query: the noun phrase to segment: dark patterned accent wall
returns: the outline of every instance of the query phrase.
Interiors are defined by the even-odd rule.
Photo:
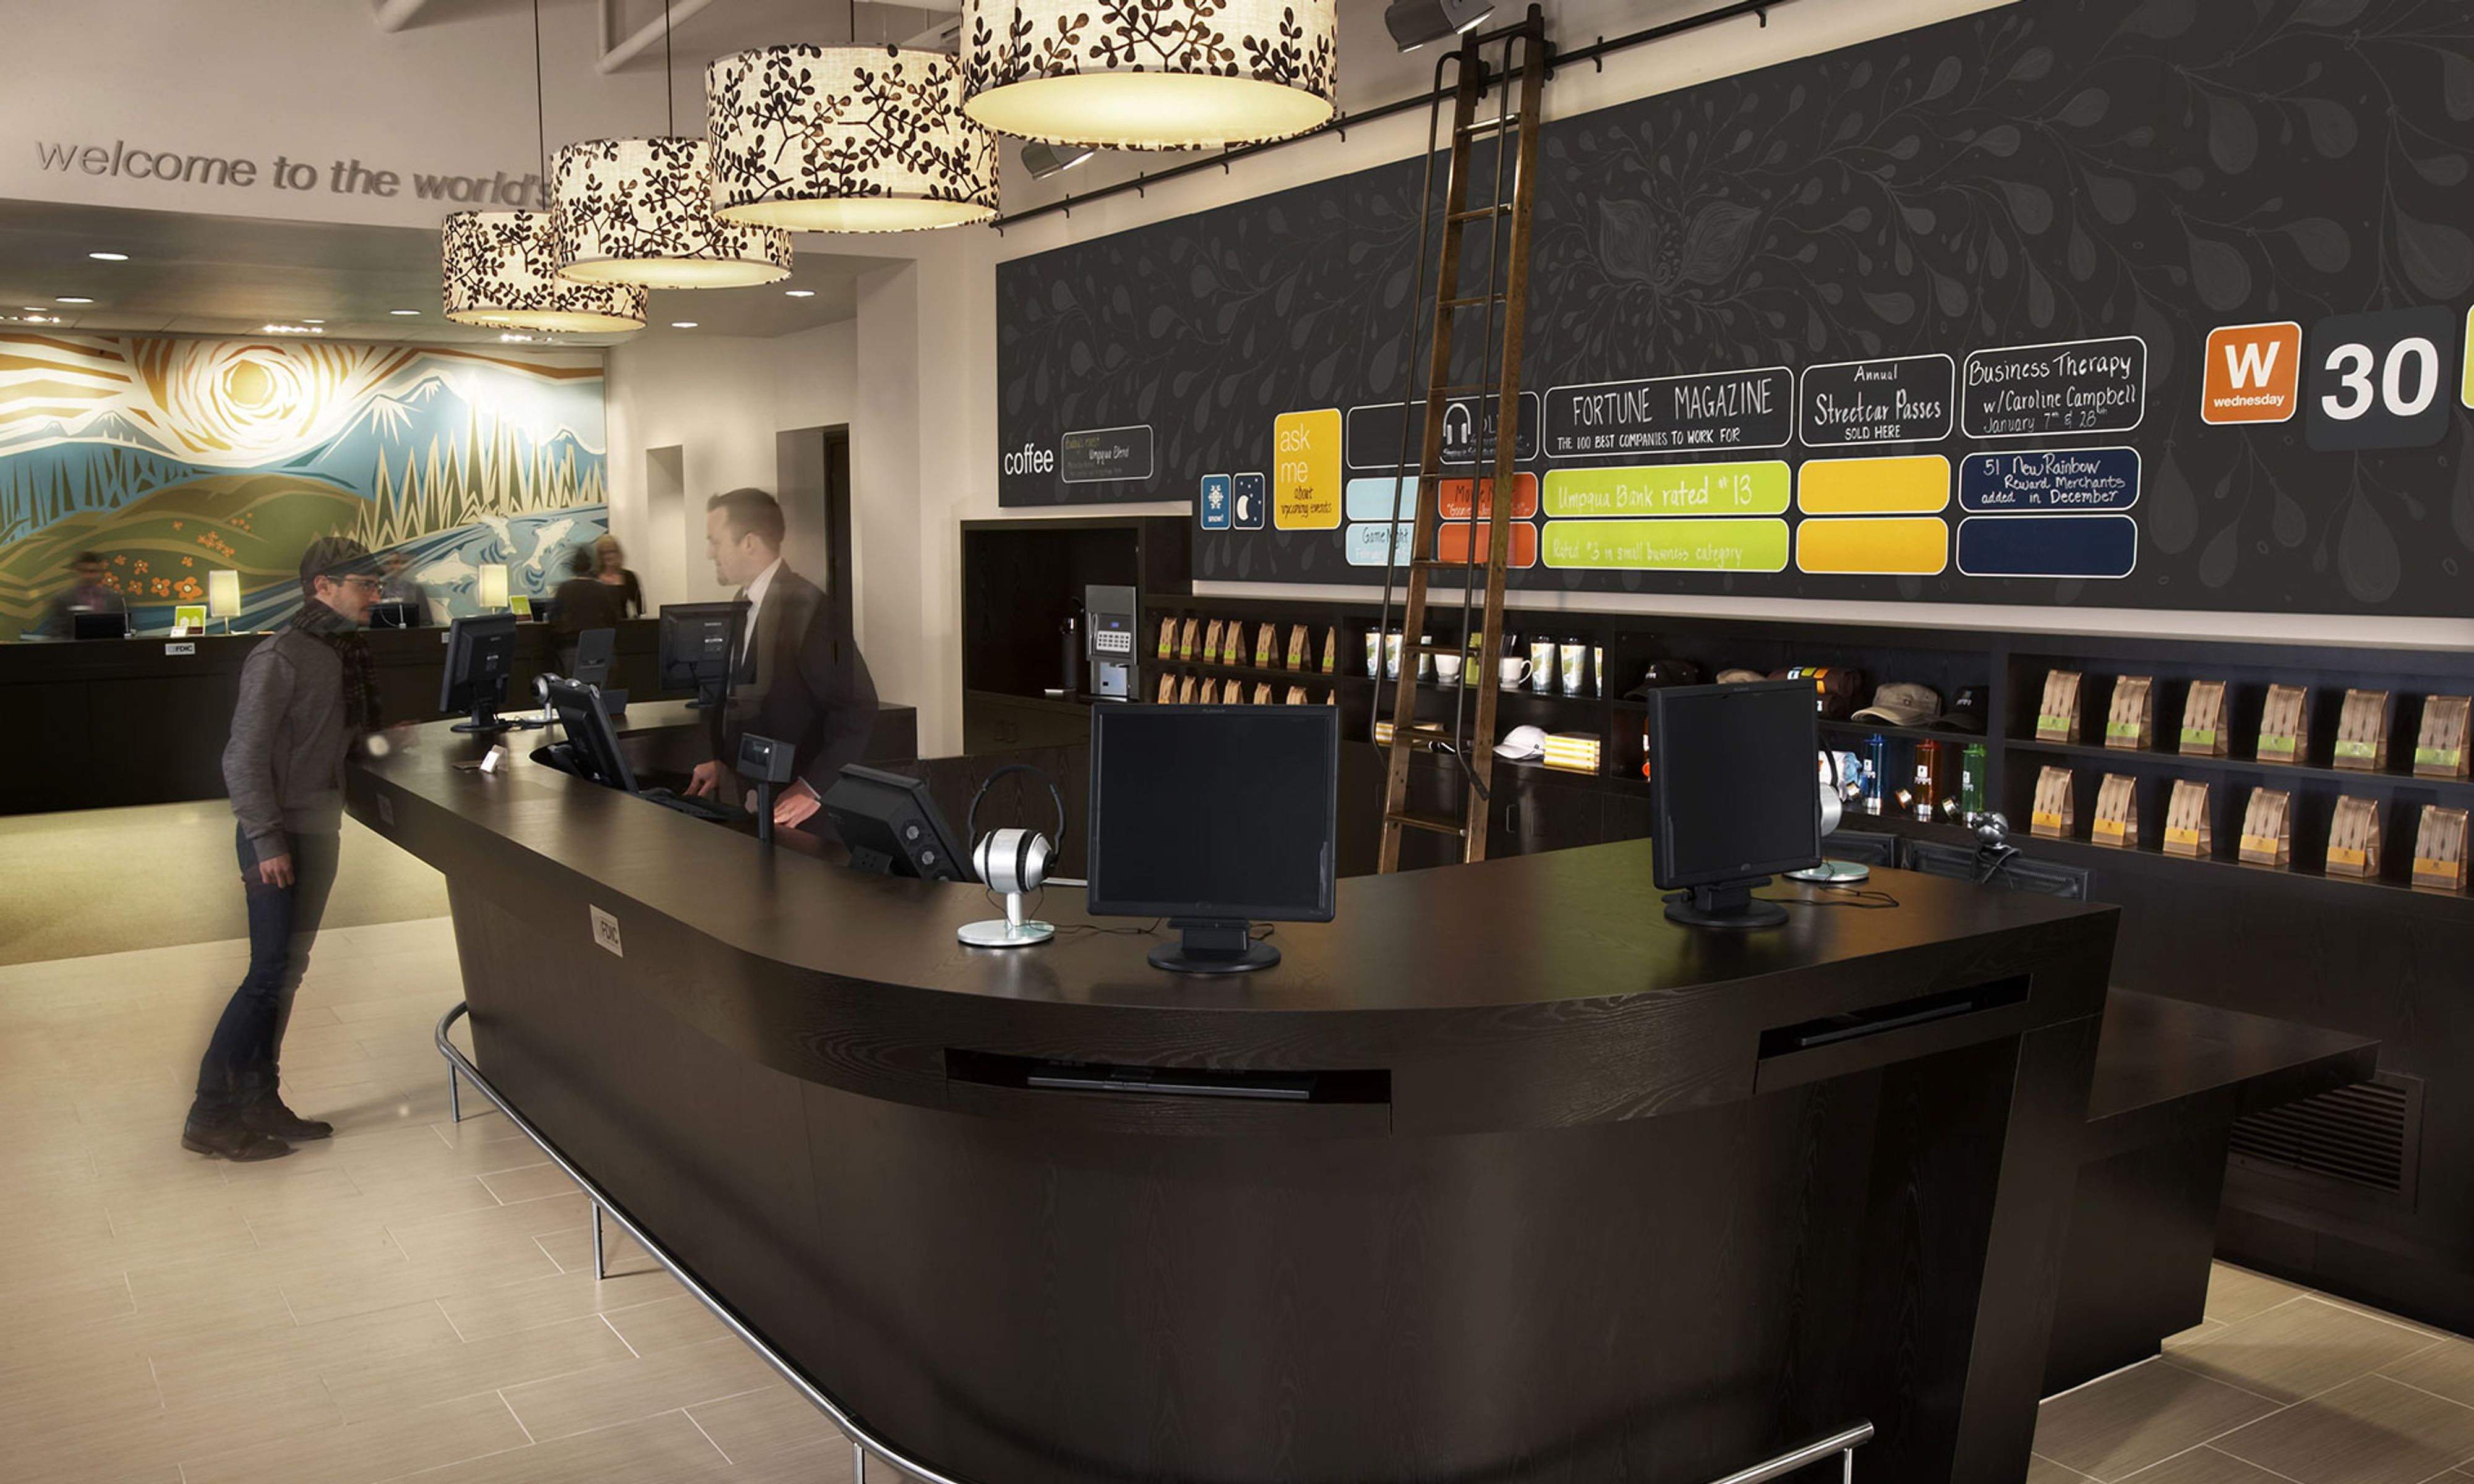
[[[2466,180],[2474,148],[2474,7],[2458,0],[2032,0],[1867,44],[1548,124],[1540,140],[1515,542],[1516,586],[2247,610],[2474,616],[2474,428],[2466,350],[2474,262]],[[1007,506],[1193,498],[1201,579],[1379,584],[1387,481],[1396,475],[1423,160],[1413,159],[1005,263],[998,269],[1000,491]],[[1492,419],[1448,415],[1447,444],[1492,467]]]

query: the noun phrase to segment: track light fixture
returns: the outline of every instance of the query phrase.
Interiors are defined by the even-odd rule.
[[[1033,180],[1041,180],[1056,175],[1087,160],[1096,152],[1088,146],[1055,145],[1038,141],[1024,143],[1020,152],[1021,162]]]
[[[1429,42],[1474,29],[1488,20],[1494,11],[1492,0],[1392,0],[1385,13],[1386,26],[1401,52],[1414,50]]]

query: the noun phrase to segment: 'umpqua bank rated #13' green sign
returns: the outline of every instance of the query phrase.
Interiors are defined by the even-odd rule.
[[[1541,561],[1545,566],[1620,570],[1732,571],[1778,573],[1787,567],[1790,548],[1789,526],[1783,520],[1771,518],[1549,520],[1542,529]]]
[[[1791,494],[1791,471],[1785,462],[1764,461],[1554,470],[1545,475],[1543,511],[1551,517],[1778,515],[1788,511]]]

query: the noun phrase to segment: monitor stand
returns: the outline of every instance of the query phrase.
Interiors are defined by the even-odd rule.
[[[695,698],[687,703],[688,709],[695,710],[710,710],[723,707],[728,705],[731,686],[728,681],[716,682],[699,682]]]
[[[1157,945],[1147,955],[1152,966],[1173,972],[1191,974],[1225,974],[1268,969],[1281,961],[1280,949],[1269,944],[1253,940],[1249,921],[1170,919],[1167,925],[1182,933],[1180,942]]]
[[[495,701],[477,700],[473,703],[471,720],[455,724],[450,730],[455,732],[493,736],[516,730],[517,724],[499,717],[497,712]]]
[[[1755,888],[1769,883],[1770,877],[1761,877],[1700,886],[1666,896],[1664,914],[1668,920],[1684,925],[1724,929],[1750,929],[1783,925],[1788,918],[1783,904],[1755,898],[1750,895]]]
[[[544,730],[549,724],[537,718],[510,719],[497,714],[496,701],[474,701],[471,721],[454,724],[451,729],[453,732],[493,736],[519,730]]]

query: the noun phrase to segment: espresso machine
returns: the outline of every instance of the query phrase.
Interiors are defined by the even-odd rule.
[[[1135,651],[1138,610],[1136,590],[1130,586],[1088,585],[1084,596],[1084,652],[1090,695],[1101,700],[1130,701],[1135,693]]]

